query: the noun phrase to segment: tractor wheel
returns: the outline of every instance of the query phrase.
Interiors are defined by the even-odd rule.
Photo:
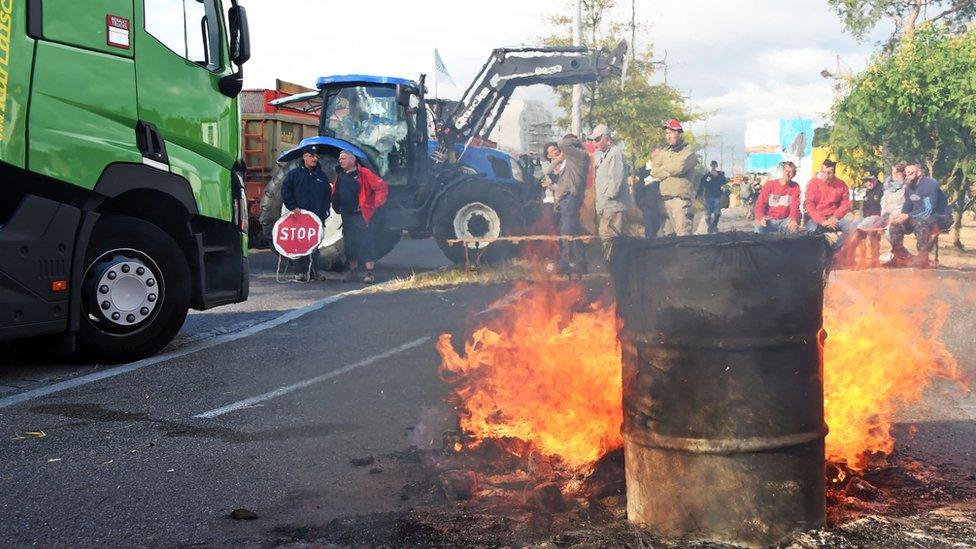
[[[462,265],[465,259],[464,245],[471,251],[480,248],[476,243],[448,245],[448,240],[470,238],[491,238],[518,235],[523,228],[524,218],[519,203],[511,193],[498,185],[485,182],[472,181],[459,184],[448,190],[435,207],[432,226],[434,236],[440,248],[451,261]],[[484,251],[481,262],[496,263],[514,257],[518,247],[509,242],[494,242],[479,246]]]

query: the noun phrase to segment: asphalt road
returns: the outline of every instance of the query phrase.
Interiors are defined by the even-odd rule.
[[[170,353],[229,334],[239,333],[259,324],[281,316],[284,312],[307,306],[325,298],[364,287],[362,283],[345,283],[340,281],[340,273],[330,273],[331,280],[323,282],[296,283],[286,266],[282,266],[283,276],[275,275],[278,268],[277,256],[269,250],[250,250],[251,282],[249,299],[245,302],[204,311],[190,311],[184,326],[174,340],[161,353]],[[105,370],[104,365],[78,361],[72,357],[46,352],[42,343],[35,340],[8,343],[9,349],[0,349],[0,398],[50,384]],[[392,252],[376,265],[377,283],[418,272],[436,270],[450,264],[431,239],[421,240],[403,239]]]
[[[411,445],[440,447],[442,430],[451,427],[451,412],[442,401],[444,386],[438,377],[434,342],[440,333],[471,325],[480,311],[506,288],[473,287],[443,291],[384,293],[348,297],[263,332],[129,372],[7,406],[0,413],[0,546],[78,547],[197,546],[267,545],[293,531],[343,515],[401,510],[413,504],[400,499],[400,488],[409,479],[396,456]],[[287,298],[299,305],[334,290],[302,287]],[[256,512],[258,521],[234,521],[227,514],[241,506]],[[373,455],[372,465],[354,468],[349,460]],[[260,294],[256,309],[243,315],[264,315],[272,306],[262,307]],[[67,378],[84,381],[83,373]]]
[[[0,369],[0,547],[256,547],[288,545],[337,539],[329,521],[361,516],[351,535],[365,535],[373,520],[387,520],[383,528],[397,530],[396,518],[412,509],[437,509],[434,501],[407,488],[425,483],[413,449],[441,449],[444,433],[457,421],[444,399],[448,388],[438,377],[435,338],[447,331],[464,338],[477,325],[481,311],[508,290],[502,286],[336,296],[362,286],[333,282],[306,284],[276,283],[272,255],[256,253],[252,299],[244,304],[191,315],[179,338],[157,359],[130,368],[80,364],[22,349],[16,364]],[[976,475],[976,396],[961,396],[950,385],[936,384],[921,403],[900,416],[899,453],[962,475]],[[976,344],[970,328],[976,324],[976,301],[958,301],[942,334],[970,382],[976,381]],[[444,258],[430,241],[404,241],[378,272],[380,279],[444,266]],[[973,273],[940,272],[931,274],[957,286],[973,284]],[[233,520],[228,514],[241,507],[256,513],[257,520]],[[373,458],[367,465],[352,465],[358,458]],[[883,282],[898,287],[897,273]],[[878,273],[838,274],[834,276],[874,276]]]

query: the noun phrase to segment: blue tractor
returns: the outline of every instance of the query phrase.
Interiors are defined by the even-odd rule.
[[[307,147],[315,147],[329,176],[334,172],[339,152],[347,149],[388,182],[390,191],[388,203],[378,218],[376,244],[379,257],[391,251],[403,230],[430,231],[448,258],[455,262],[464,261],[464,248],[447,244],[449,240],[467,238],[493,238],[520,234],[531,219],[531,213],[538,203],[539,187],[530,167],[507,153],[484,145],[516,87],[537,84],[561,85],[594,81],[620,72],[627,46],[623,44],[612,52],[575,47],[515,48],[496,49],[459,103],[437,109],[426,98],[423,74],[418,82],[400,78],[359,75],[320,77],[315,91],[276,100],[271,104],[320,112],[319,135],[302,141],[298,146],[279,155],[279,163],[296,162]],[[505,242],[489,243],[483,257],[489,261],[510,257],[515,247]],[[338,219],[326,226],[326,245],[338,242]]]

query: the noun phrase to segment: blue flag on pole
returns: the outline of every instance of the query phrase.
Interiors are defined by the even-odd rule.
[[[457,86],[448,72],[446,67],[437,49],[435,48],[434,56],[435,68],[439,74],[443,75],[452,86]]]

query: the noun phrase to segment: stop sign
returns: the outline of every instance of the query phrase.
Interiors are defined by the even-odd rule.
[[[322,222],[314,213],[304,210],[299,210],[295,212],[290,212],[279,219],[275,224],[273,230],[273,242],[276,250],[283,256],[293,259],[307,255],[320,245],[323,237]]]

